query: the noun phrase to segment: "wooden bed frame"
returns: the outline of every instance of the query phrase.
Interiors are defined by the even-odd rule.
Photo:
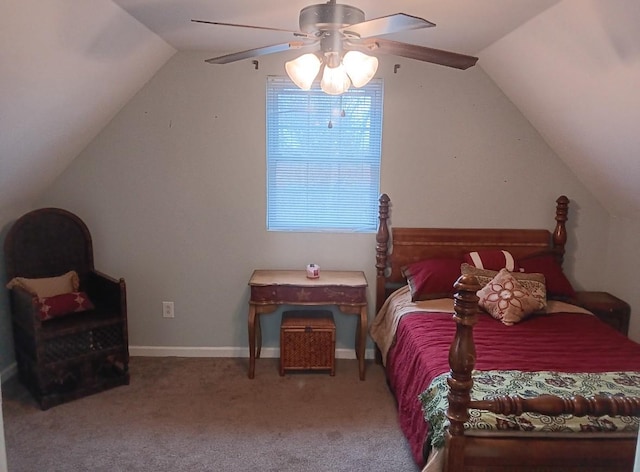
[[[449,350],[450,371],[447,418],[450,422],[444,450],[444,472],[476,471],[604,471],[617,472],[633,470],[636,442],[636,438],[562,439],[558,438],[490,437],[464,436],[464,424],[469,418],[469,409],[481,409],[504,415],[536,412],[554,416],[563,414],[603,416],[610,415],[640,416],[640,398],[628,398],[601,396],[589,398],[577,397],[566,399],[549,395],[526,399],[516,396],[502,396],[488,401],[471,401],[472,375],[476,357],[473,335],[473,328],[478,310],[478,298],[475,293],[481,288],[474,276],[462,276],[455,285],[457,291],[454,300],[456,333]],[[461,257],[471,251],[494,249],[509,250],[516,259],[545,251],[552,251],[560,263],[563,259],[567,237],[566,225],[569,200],[565,195],[556,200],[555,231],[528,229],[459,229],[429,228],[393,228],[391,238],[388,223],[390,198],[384,193],[380,198],[376,253],[376,314],[388,295],[406,282],[401,274],[401,267],[423,259],[439,257]]]

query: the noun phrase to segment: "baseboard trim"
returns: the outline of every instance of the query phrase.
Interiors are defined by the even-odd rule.
[[[160,346],[129,346],[129,352],[131,356],[146,357],[215,357],[248,358],[248,348],[232,347],[182,347]],[[279,347],[262,347],[261,354],[261,358],[280,358],[280,351]],[[354,349],[339,348],[336,351],[336,359],[356,359]],[[365,359],[374,359],[374,349],[367,349],[365,352]]]
[[[248,358],[248,348],[244,347],[183,347],[161,346],[129,346],[129,352],[131,356],[138,357],[216,357],[239,358]],[[4,383],[17,374],[17,364],[14,362],[0,372],[0,382]],[[341,348],[337,348],[335,354],[337,359],[356,359],[354,349]],[[279,347],[266,347],[261,350],[261,358],[280,358],[280,351]],[[374,359],[375,355],[373,349],[367,349],[365,352],[365,359]]]

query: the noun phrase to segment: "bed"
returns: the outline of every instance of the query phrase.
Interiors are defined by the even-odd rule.
[[[427,472],[490,471],[632,471],[640,416],[640,345],[605,323],[579,301],[580,297],[561,270],[567,239],[568,197],[557,198],[554,231],[533,229],[389,228],[389,196],[380,196],[379,228],[376,238],[376,317],[369,329],[390,388],[396,399],[400,424],[417,463]],[[512,296],[507,309],[501,296],[507,286]]]

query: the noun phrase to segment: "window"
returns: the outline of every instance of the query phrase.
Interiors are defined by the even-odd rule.
[[[337,96],[327,95],[316,87],[310,91],[301,90],[285,77],[268,77],[267,86],[267,229],[277,231],[294,231],[375,232],[377,225],[377,211],[380,175],[383,94],[382,79],[374,79],[361,89],[352,88],[347,93]]]

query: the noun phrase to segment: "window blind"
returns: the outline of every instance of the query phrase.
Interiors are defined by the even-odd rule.
[[[286,77],[267,77],[267,229],[275,231],[341,231],[375,232],[377,225],[377,208],[379,193],[383,104],[383,79],[374,79],[362,88],[353,88],[344,94],[336,96],[326,94],[316,85],[309,91],[302,91]]]

